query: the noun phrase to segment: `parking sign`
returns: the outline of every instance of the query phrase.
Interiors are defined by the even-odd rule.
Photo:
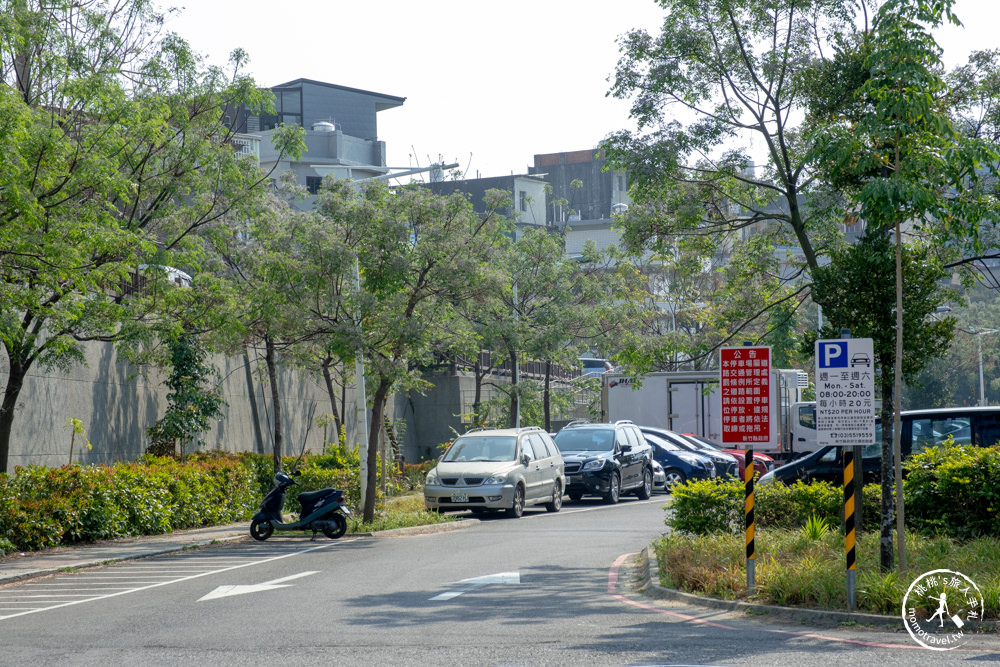
[[[816,425],[818,446],[832,445],[845,446],[872,444],[875,440],[875,413],[873,341],[870,337],[832,340],[817,340],[815,348],[816,364]]]

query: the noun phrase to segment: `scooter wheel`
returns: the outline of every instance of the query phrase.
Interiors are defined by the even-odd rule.
[[[250,536],[256,540],[261,541],[267,540],[274,533],[274,526],[267,520],[253,520],[250,526]]]
[[[347,521],[341,514],[332,514],[327,520],[336,524],[336,528],[330,528],[324,527],[323,532],[328,538],[333,539],[339,538],[345,534],[347,530]]]

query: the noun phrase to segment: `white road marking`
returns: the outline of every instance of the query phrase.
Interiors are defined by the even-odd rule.
[[[267,591],[291,586],[281,583],[318,573],[317,571],[308,571],[302,573],[254,585],[227,585],[218,587],[213,591],[200,598],[198,601],[202,601],[249,593]]]
[[[457,597],[468,591],[492,584],[520,584],[520,579],[519,572],[506,572],[489,575],[486,575],[462,580],[451,583],[462,585],[462,590],[449,591],[430,598],[430,601],[446,601]]]

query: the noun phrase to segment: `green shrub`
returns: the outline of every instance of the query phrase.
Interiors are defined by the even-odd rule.
[[[1000,536],[1000,448],[952,445],[927,449],[911,457],[904,463],[907,473],[904,494],[907,523],[920,533],[947,535],[962,540],[984,535]]]
[[[737,480],[717,480],[690,481],[672,488],[671,509],[664,522],[675,531],[697,535],[716,533],[741,533],[745,526],[745,484]],[[798,481],[790,487],[780,483],[755,485],[754,500],[755,527],[798,530],[813,518],[824,520],[831,527],[841,527],[843,514],[843,490],[824,482],[805,483]],[[862,529],[878,526],[880,490],[877,484],[865,486],[862,502]]]
[[[713,533],[735,533],[742,529],[745,521],[744,504],[745,494],[743,484],[737,481],[724,481],[720,479],[690,481],[673,486],[671,490],[670,512],[664,522],[676,532],[698,535],[705,535]]]

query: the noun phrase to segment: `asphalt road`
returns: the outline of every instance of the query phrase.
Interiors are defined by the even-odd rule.
[[[993,635],[971,637],[961,649],[939,653],[919,648],[904,631],[809,626],[790,620],[783,623],[650,598],[631,591],[635,556],[663,531],[663,495],[646,502],[628,498],[613,507],[595,501],[567,505],[557,514],[530,509],[521,520],[488,518],[464,530],[400,537],[346,537],[336,541],[281,534],[264,543],[249,542],[203,549],[33,580],[0,589],[10,604],[24,604],[25,613],[0,619],[0,665],[273,665],[678,665],[936,665],[1000,660],[1000,639]]]

